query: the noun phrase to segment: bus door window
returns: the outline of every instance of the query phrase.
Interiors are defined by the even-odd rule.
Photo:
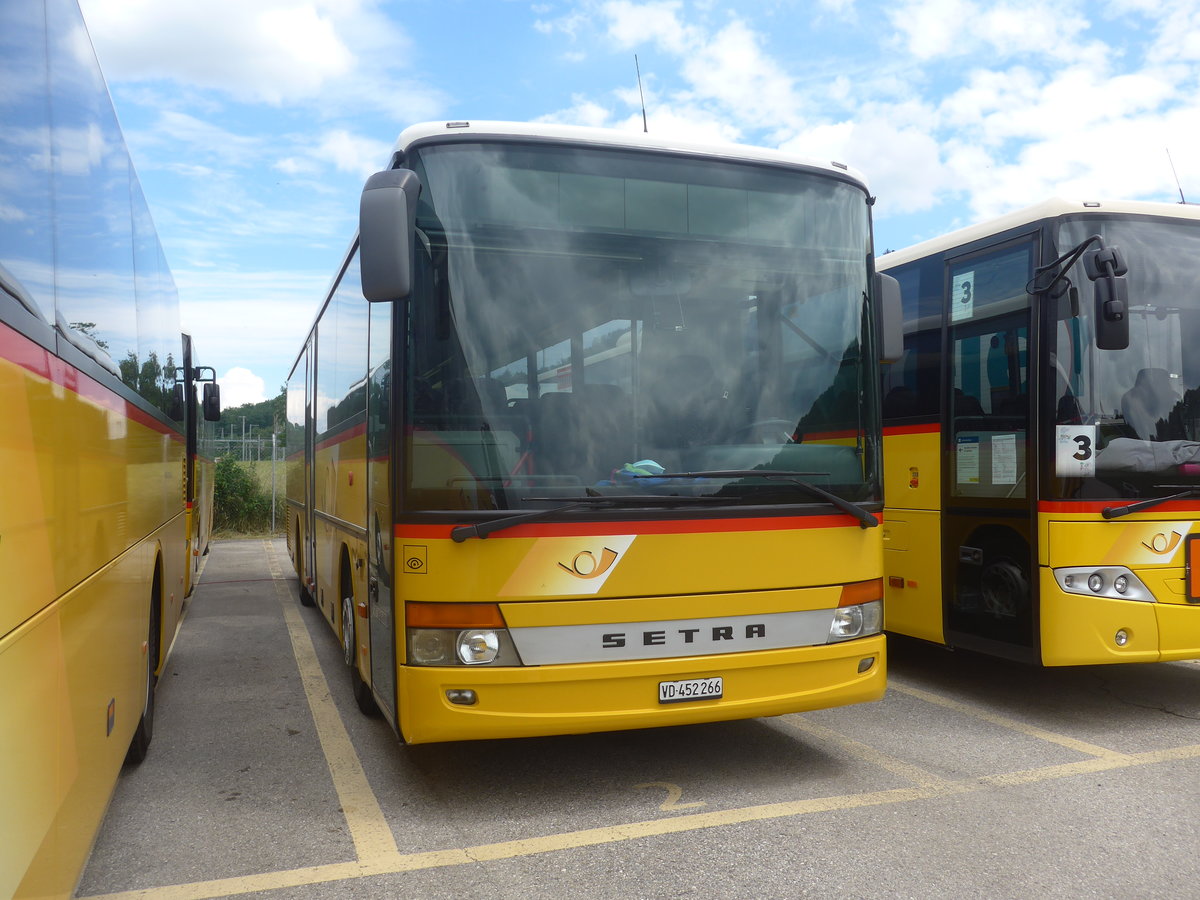
[[[1029,266],[1028,245],[951,266],[951,409],[954,472],[950,493],[955,496],[986,497],[1024,497],[1027,493],[1025,459],[1029,417],[1029,309],[1023,281]]]

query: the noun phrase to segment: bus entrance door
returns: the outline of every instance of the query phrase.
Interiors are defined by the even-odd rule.
[[[947,642],[1024,660],[1033,651],[1035,590],[1032,497],[1036,497],[1030,421],[1030,300],[1024,289],[1032,273],[1034,246],[1030,239],[948,261],[949,333],[947,409],[948,461],[944,497],[943,542],[944,584],[954,586],[943,598],[944,626]]]
[[[394,563],[394,537],[392,495],[392,450],[389,438],[393,411],[391,348],[392,305],[387,303],[370,304],[368,364],[367,416],[368,596],[368,621],[370,654],[371,686],[378,708],[397,730],[395,634],[393,581]]]

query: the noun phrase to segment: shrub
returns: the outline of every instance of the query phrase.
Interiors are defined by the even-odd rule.
[[[216,531],[251,533],[269,532],[271,525],[271,496],[261,486],[251,466],[229,455],[217,459],[215,467],[213,524]]]

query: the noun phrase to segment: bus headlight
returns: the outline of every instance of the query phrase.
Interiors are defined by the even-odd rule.
[[[406,604],[405,613],[407,653],[407,664],[417,666],[521,666],[522,662],[497,605],[476,603],[415,603]]]
[[[882,628],[882,601],[876,600],[835,609],[829,632],[829,642],[854,639],[879,633]]]
[[[499,652],[499,638],[496,632],[491,630],[472,630],[459,632],[457,639],[457,658],[463,665],[476,665],[494,662]]]
[[[1120,566],[1083,567],[1055,568],[1053,572],[1056,581],[1062,590],[1068,593],[1089,596],[1148,602],[1154,602],[1155,598],[1150,591],[1130,569]]]

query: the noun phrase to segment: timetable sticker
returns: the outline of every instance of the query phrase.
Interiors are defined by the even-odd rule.
[[[1017,465],[1016,434],[999,434],[993,436],[991,440],[992,484],[1017,484]]]
[[[979,484],[979,474],[980,440],[978,436],[959,436],[956,447],[957,479],[958,484]]]
[[[1096,473],[1095,457],[1096,453],[1097,425],[1056,425],[1056,444],[1055,448],[1056,474],[1060,477],[1094,477]]]

